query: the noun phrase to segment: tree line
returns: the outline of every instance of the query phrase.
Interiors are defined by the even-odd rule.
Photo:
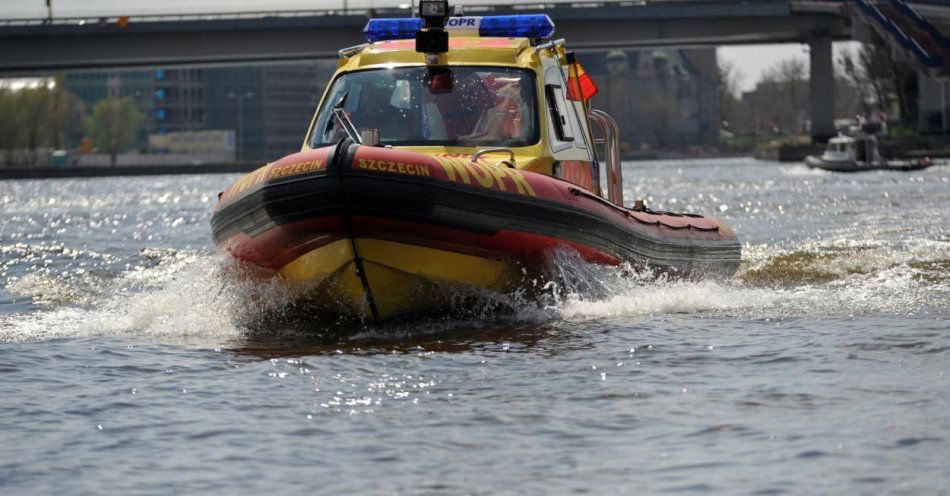
[[[0,164],[8,166],[34,166],[41,162],[41,157],[53,150],[65,150],[77,153],[97,151],[109,154],[114,166],[118,155],[134,144],[143,126],[145,115],[131,98],[111,98],[99,101],[89,113],[85,104],[79,97],[65,89],[62,78],[56,77],[38,85],[17,88],[0,84]],[[76,149],[85,140],[87,150]]]

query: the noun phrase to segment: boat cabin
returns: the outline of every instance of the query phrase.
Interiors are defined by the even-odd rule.
[[[829,140],[827,144],[824,152],[821,156],[821,160],[828,162],[854,162],[860,164],[873,164],[881,161],[876,138],[872,135],[862,134],[856,137],[844,135],[840,135]]]
[[[551,40],[555,25],[546,14],[478,17],[443,17],[439,23],[426,18],[371,19],[364,30],[368,43],[340,51],[340,62],[313,119],[302,150],[314,149],[337,143],[346,136],[361,144],[401,149],[438,156],[464,158],[493,165],[498,164],[558,177],[622,205],[621,175],[616,124],[608,115],[589,106],[596,88],[563,40]],[[601,167],[599,157],[604,157],[605,167]],[[604,144],[603,154],[595,147]]]

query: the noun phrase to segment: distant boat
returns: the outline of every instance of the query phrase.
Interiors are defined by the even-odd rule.
[[[823,153],[819,156],[810,155],[805,158],[805,163],[808,167],[837,172],[857,172],[873,170],[889,170],[910,171],[923,169],[935,164],[929,157],[918,159],[886,159],[879,153],[878,140],[874,134],[861,133],[857,136],[840,135],[829,140]]]

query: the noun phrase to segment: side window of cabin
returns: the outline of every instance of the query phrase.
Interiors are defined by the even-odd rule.
[[[555,134],[556,138],[560,141],[569,142],[573,140],[573,134],[568,119],[568,113],[563,87],[559,84],[545,84],[545,91],[552,122],[554,126]]]
[[[570,147],[574,140],[575,132],[572,125],[573,121],[569,116],[569,108],[565,96],[565,89],[557,67],[551,67],[545,71],[544,86],[544,91],[553,133],[552,145],[555,151],[561,150]]]

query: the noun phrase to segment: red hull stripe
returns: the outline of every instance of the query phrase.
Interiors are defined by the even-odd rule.
[[[504,230],[491,235],[480,234],[439,226],[396,220],[352,215],[353,236],[357,238],[379,239],[493,259],[512,259],[529,266],[543,260],[547,253],[558,247],[572,248],[586,261],[600,264],[617,265],[622,261],[611,255],[581,244],[548,236]],[[331,218],[302,221],[274,227],[253,237],[238,233],[223,242],[222,247],[237,259],[276,271],[308,252],[347,236],[341,215]],[[324,234],[306,236],[305,232]]]
[[[631,210],[619,207],[569,182],[539,174],[480,163],[476,164],[451,156],[433,156],[398,150],[342,144],[336,147],[293,155],[265,168],[255,176],[246,176],[233,185],[212,218],[212,233],[217,244],[240,259],[275,271],[308,251],[349,236],[390,240],[495,259],[512,258],[526,264],[545,259],[545,253],[556,247],[570,247],[591,263],[616,264],[623,260],[658,266],[732,274],[739,264],[740,246],[732,230],[713,219],[690,215]],[[314,163],[322,156],[330,161],[325,170],[310,170],[299,164]],[[288,171],[280,177],[271,177],[274,170]]]

